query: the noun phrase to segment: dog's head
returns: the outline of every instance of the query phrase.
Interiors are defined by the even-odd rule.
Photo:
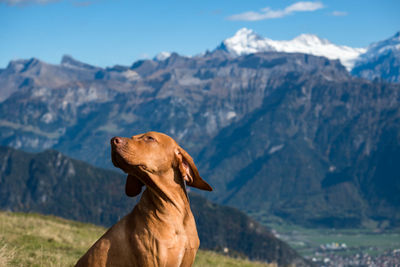
[[[126,185],[126,194],[132,197],[139,194],[143,185],[153,188],[167,187],[182,184],[184,181],[188,185],[199,189],[211,191],[212,189],[200,176],[191,156],[183,149],[170,137],[164,134],[155,132],[149,132],[128,138],[120,137],[115,137],[111,139],[111,154],[113,164],[128,174]]]

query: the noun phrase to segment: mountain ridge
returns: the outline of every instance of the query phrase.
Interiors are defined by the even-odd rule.
[[[265,52],[303,53],[318,56],[323,56],[333,60],[337,59],[350,71],[356,76],[363,77],[371,80],[382,76],[387,80],[393,82],[398,82],[397,74],[398,69],[393,73],[389,73],[397,78],[388,78],[377,70],[375,74],[360,74],[360,66],[368,64],[367,68],[372,68],[368,62],[373,61],[375,65],[380,63],[375,61],[384,54],[398,54],[400,50],[400,31],[393,36],[385,40],[376,42],[371,44],[365,48],[355,48],[344,45],[337,45],[326,39],[321,38],[314,34],[306,33],[301,34],[290,40],[274,40],[263,37],[252,30],[247,28],[241,28],[232,36],[222,41],[212,52],[222,51],[232,57],[256,53]],[[64,55],[61,61],[61,65],[68,67],[76,67],[93,69],[97,67],[76,60],[68,55]],[[176,52],[172,52],[163,51],[154,56],[153,61],[163,62]],[[201,57],[210,52],[206,51],[197,55],[185,57]],[[391,61],[396,60],[395,67],[396,68],[399,60],[399,56],[395,56]],[[14,60],[9,63],[14,63],[24,61],[22,60]],[[149,61],[147,60],[139,60],[136,62]],[[107,67],[107,69],[111,69],[115,67]],[[385,59],[385,61],[390,61],[390,59]],[[1,72],[6,69],[0,69]]]
[[[346,46],[335,45],[326,39],[322,39],[313,34],[302,34],[289,41],[284,41],[272,40],[268,38],[264,38],[257,34],[252,30],[243,27],[242,29],[238,30],[234,36],[223,41],[222,44],[216,49],[223,49],[234,56],[271,51],[277,52],[300,53],[311,54],[317,56],[324,56],[330,59],[339,59],[348,70],[352,69],[354,62],[359,56],[361,54],[365,52],[365,48],[353,48]]]
[[[337,45],[326,39],[321,38],[314,34],[308,34],[304,33],[290,40],[274,40],[263,37],[252,30],[247,28],[240,28],[233,36],[226,39],[219,44],[212,52],[222,52],[231,57],[235,57],[245,55],[264,52],[304,53],[316,56],[323,56],[333,60],[338,59],[354,76],[366,78],[370,80],[379,79],[398,83],[400,80],[400,32],[387,39],[373,43],[365,48],[355,48],[344,45]],[[167,59],[172,53],[168,52],[161,52],[153,59],[160,61]]]

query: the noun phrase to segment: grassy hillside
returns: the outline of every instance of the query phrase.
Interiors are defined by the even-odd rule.
[[[101,227],[63,219],[53,216],[47,216],[36,214],[0,212],[0,266],[72,266],[77,260],[91,245],[96,240],[104,233],[105,229]],[[273,264],[269,265],[240,259],[234,259],[209,251],[199,251],[196,259],[195,266],[218,266],[222,267],[227,266],[276,266]]]

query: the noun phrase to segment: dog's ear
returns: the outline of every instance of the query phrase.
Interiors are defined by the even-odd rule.
[[[136,177],[130,174],[127,177],[125,188],[125,192],[127,196],[132,197],[137,196],[141,191],[144,184]]]
[[[176,159],[177,157],[178,167],[180,172],[187,185],[203,190],[212,191],[212,189],[210,185],[201,178],[192,158],[191,157],[185,150],[179,147],[175,150]]]

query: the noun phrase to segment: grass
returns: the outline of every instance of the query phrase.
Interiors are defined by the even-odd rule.
[[[207,251],[199,250],[197,254],[194,266],[201,267],[205,266],[222,267],[230,267],[228,266],[236,267],[234,266],[241,267],[277,267],[277,265],[275,264],[268,264],[257,262],[241,259],[236,259],[219,254],[211,251]]]
[[[27,213],[22,213],[0,212],[0,266],[4,267],[11,266],[35,266],[39,267],[46,266],[73,266],[76,262],[99,237],[105,232],[105,228],[93,225],[67,220],[53,216],[49,216]],[[257,267],[272,267],[276,264],[266,264],[240,259],[231,258],[214,252],[199,250],[194,266],[201,267],[209,266],[226,267],[230,266]]]
[[[6,266],[10,265],[11,260],[15,257],[15,250],[13,249],[8,249],[7,245],[2,245],[4,246],[0,247],[0,266]]]
[[[9,266],[72,266],[76,261],[91,244],[95,240],[104,233],[105,229],[101,227],[66,220],[52,216],[46,216],[35,214],[0,212],[0,247],[10,255],[14,252],[12,257],[7,260]]]

